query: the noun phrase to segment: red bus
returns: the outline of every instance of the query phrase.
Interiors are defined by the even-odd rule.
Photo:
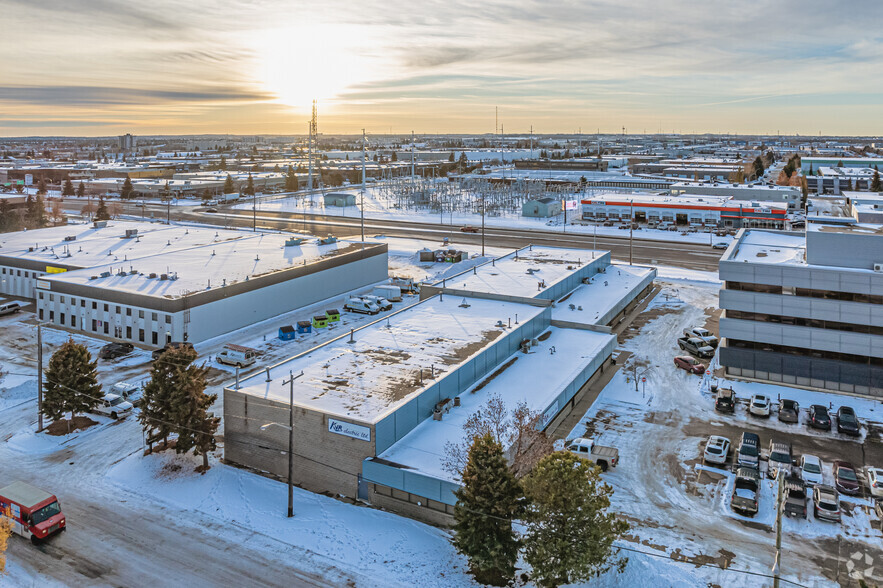
[[[0,516],[4,516],[12,521],[12,530],[36,544],[54,534],[66,529],[66,521],[56,497],[40,489],[23,482],[18,481],[0,489]]]

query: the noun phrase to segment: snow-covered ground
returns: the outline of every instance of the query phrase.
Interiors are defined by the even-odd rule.
[[[365,217],[371,219],[385,219],[439,224],[444,226],[481,225],[481,214],[462,211],[433,212],[426,208],[406,209],[400,207],[393,199],[385,197],[381,188],[369,187],[364,198]],[[550,219],[523,217],[519,210],[504,211],[485,216],[485,224],[490,227],[502,227],[545,230],[568,233],[595,234],[602,236],[627,236],[629,232],[613,226],[608,227],[581,221],[581,213],[579,209],[568,211],[566,226],[563,214]],[[355,218],[361,215],[359,192],[357,188],[342,189],[357,194],[357,206],[325,206],[322,194],[316,193],[311,196],[304,195],[258,200],[257,211],[318,214]],[[634,232],[635,238],[664,241],[672,241],[705,244],[732,241],[732,236],[719,237],[707,232],[685,232],[642,228]],[[245,201],[232,205],[232,208],[251,211],[254,206],[252,202]],[[572,198],[578,200],[582,195],[574,194]]]

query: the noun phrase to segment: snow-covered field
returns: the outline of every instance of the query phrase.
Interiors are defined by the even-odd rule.
[[[433,212],[425,208],[405,209],[398,207],[394,201],[383,196],[380,189],[369,187],[364,198],[365,217],[371,219],[385,219],[437,224],[457,227],[464,225],[481,226],[481,214],[462,211]],[[581,223],[581,213],[579,209],[568,211],[566,226],[563,214],[550,219],[522,217],[520,211],[507,211],[485,216],[485,226],[531,229],[605,236],[627,236],[628,232],[614,226],[606,227],[599,224]],[[355,218],[361,215],[359,189],[352,188],[338,191],[348,191],[357,195],[357,206],[324,206],[322,194],[316,193],[311,196],[302,195],[269,199],[258,202],[257,211],[319,214]],[[711,233],[671,231],[645,228],[634,232],[635,238],[664,241],[673,241],[703,244],[732,241],[732,236],[717,237]],[[252,202],[240,202],[231,208],[251,211],[254,206]],[[582,195],[573,194],[572,198],[578,200]]]

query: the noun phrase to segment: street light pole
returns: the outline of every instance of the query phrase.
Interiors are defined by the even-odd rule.
[[[629,228],[630,232],[629,245],[629,265],[632,265],[633,259],[633,228],[634,224],[633,203],[633,198],[630,202],[630,224]]]
[[[482,212],[482,225],[481,234],[482,256],[486,255],[485,254],[485,197],[483,194],[481,200],[482,204],[481,208]]]
[[[360,205],[361,213],[361,239],[364,243],[365,238],[364,223],[364,197],[366,189],[366,139],[365,130],[363,127],[362,161],[362,180],[361,201]]]
[[[283,384],[289,384],[290,390],[289,421],[288,473],[288,506],[287,515],[289,518],[293,517],[293,447],[294,441],[293,420],[294,377],[291,371],[288,381],[283,381]]]
[[[42,323],[37,323],[37,355],[38,371],[37,375],[38,379],[38,428],[37,432],[41,432],[43,429],[43,415],[42,410],[43,388],[43,371],[42,348],[42,335],[41,331]]]

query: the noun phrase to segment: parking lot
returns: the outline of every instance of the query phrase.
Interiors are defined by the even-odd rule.
[[[672,358],[683,353],[676,342],[685,329],[698,325],[716,331],[715,313],[719,283],[686,280],[660,280],[663,290],[645,311],[646,318],[635,321],[639,327],[619,343],[628,358],[569,437],[590,437],[619,450],[620,465],[603,475],[615,492],[611,503],[632,523],[631,540],[645,549],[656,549],[672,558],[698,565],[710,584],[725,586],[757,586],[765,583],[740,571],[769,574],[775,559],[776,481],[761,476],[757,515],[745,517],[730,507],[734,483],[733,450],[724,466],[702,463],[705,444],[711,434],[725,437],[736,447],[743,430],[760,436],[760,472],[766,472],[765,455],[771,440],[790,444],[794,460],[807,453],[822,459],[824,483],[833,485],[832,461],[851,461],[861,477],[865,466],[883,467],[883,441],[880,434],[883,409],[879,402],[818,391],[723,379],[713,358],[705,375],[696,375],[674,367]],[[842,522],[838,524],[814,519],[811,500],[807,501],[808,518],[784,518],[781,568],[783,577],[803,585],[858,585],[859,579],[878,584],[883,580],[882,526],[865,491],[863,496],[840,496]],[[853,407],[861,420],[861,436],[856,439],[836,432],[836,418],[829,432],[807,427],[807,408],[812,404],[833,405],[832,414],[842,403]],[[737,402],[734,414],[715,411],[712,384],[735,391]],[[776,416],[778,397],[799,401],[801,410],[798,424],[783,423]],[[772,413],[767,419],[748,414],[749,397],[760,392],[772,398]]]

